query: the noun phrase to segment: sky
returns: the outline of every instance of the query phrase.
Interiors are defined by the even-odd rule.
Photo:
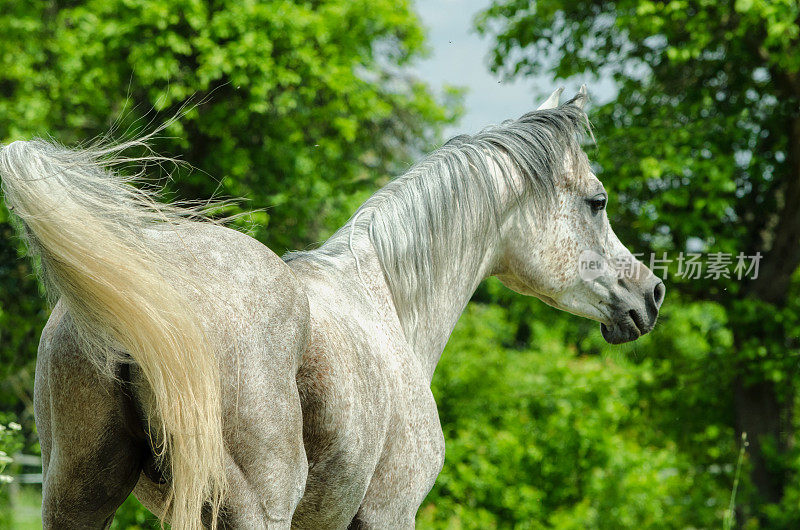
[[[581,81],[577,80],[567,83],[562,80],[557,82],[548,76],[520,79],[509,82],[490,72],[489,65],[490,40],[479,36],[473,28],[476,14],[489,6],[492,0],[415,0],[414,6],[427,30],[427,44],[431,51],[429,57],[417,63],[414,69],[417,75],[438,90],[447,84],[467,88],[464,102],[465,113],[459,122],[445,131],[446,138],[461,133],[474,133],[489,125],[519,116],[534,109],[554,90],[560,86],[567,87],[562,98],[572,96],[579,88]],[[608,101],[614,94],[613,81],[602,80],[588,85],[591,101]]]

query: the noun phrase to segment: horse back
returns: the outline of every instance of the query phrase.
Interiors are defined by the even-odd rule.
[[[301,327],[308,327],[308,300],[305,287],[283,260],[266,246],[246,234],[217,225],[205,223],[196,223],[182,230],[153,232],[152,236],[158,240],[164,251],[173,253],[182,263],[182,267],[203,287],[201,293],[189,286],[178,287],[185,289],[188,303],[194,305],[204,321],[207,333],[218,339],[226,351],[232,351],[247,335],[278,324],[282,315],[290,315],[295,320],[301,320]]]

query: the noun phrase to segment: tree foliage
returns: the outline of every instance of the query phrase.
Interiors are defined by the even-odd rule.
[[[596,326],[576,317],[554,318],[554,312],[540,303],[521,300],[509,305],[472,303],[452,337],[434,378],[434,389],[447,442],[447,460],[435,487],[417,517],[420,528],[706,528],[718,526],[727,508],[737,449],[719,396],[697,393],[701,403],[686,403],[673,386],[694,387],[708,383],[697,379],[698,367],[724,355],[732,340],[722,308],[713,303],[696,303],[667,307],[661,329],[633,344],[608,351]],[[514,306],[526,306],[531,329],[525,342],[515,344],[519,323]],[[482,290],[487,298],[507,296],[498,282],[492,281]],[[716,411],[697,418],[695,410],[702,405]]]
[[[695,366],[708,383],[676,388],[693,407],[691,416],[706,419],[709,394],[717,394],[728,412],[728,435],[735,441],[737,430],[750,432],[752,443],[748,451],[751,475],[739,515],[741,522],[796,526],[800,513],[796,503],[797,458],[792,447],[800,322],[796,271],[800,262],[800,74],[800,4],[792,0],[738,0],[734,2],[621,0],[608,2],[542,0],[535,2],[497,0],[478,18],[478,28],[494,39],[493,68],[511,77],[549,71],[562,78],[613,76],[620,91],[615,100],[594,109],[591,116],[599,142],[594,152],[599,176],[612,193],[612,222],[618,233],[635,251],[672,255],[693,250],[764,255],[758,278],[749,282],[731,278],[682,280],[673,273],[667,284],[690,300],[712,300],[723,309],[733,338],[722,359]],[[677,365],[669,377],[678,382]]]
[[[207,102],[190,110],[166,131],[172,136],[156,144],[158,150],[186,160],[204,172],[177,182],[180,198],[205,199],[212,195],[248,198],[247,208],[271,208],[257,217],[257,233],[280,251],[320,238],[327,214],[340,211],[342,201],[365,183],[390,174],[436,138],[441,125],[453,118],[454,106],[442,106],[425,85],[408,75],[403,67],[424,51],[422,29],[406,2],[325,1],[317,2],[268,1],[135,0],[89,1],[61,3],[50,2],[6,5],[0,37],[0,137],[10,139],[49,134],[68,144],[85,141],[114,127],[119,131],[169,116],[190,100]]]

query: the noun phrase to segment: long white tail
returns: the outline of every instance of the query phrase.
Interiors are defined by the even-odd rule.
[[[154,229],[176,229],[198,217],[196,210],[158,203],[152,194],[133,186],[130,179],[112,170],[121,151],[142,142],[137,140],[115,146],[74,150],[40,140],[12,143],[0,149],[0,177],[8,206],[21,219],[32,253],[41,257],[41,274],[48,289],[66,304],[92,362],[111,377],[114,364],[133,361],[141,369],[154,397],[157,432],[152,435],[163,449],[161,464],[171,477],[171,493],[166,513],[174,529],[201,529],[204,504],[211,503],[214,524],[225,490],[219,372],[213,344],[208,340],[196,313],[176,285],[202,289],[163,248],[145,235]]]

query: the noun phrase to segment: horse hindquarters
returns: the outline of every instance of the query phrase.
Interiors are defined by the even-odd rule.
[[[74,340],[69,317],[60,303],[55,309],[42,335],[37,362],[34,397],[35,417],[41,445],[43,468],[43,490],[42,513],[44,528],[96,529],[109,527],[116,510],[131,492],[139,476],[147,449],[132,436],[128,427],[131,419],[118,383],[100,374]]]
[[[308,467],[303,439],[303,419],[295,376],[298,351],[304,344],[307,331],[307,306],[288,301],[265,310],[261,316],[268,325],[256,326],[242,337],[233,355],[226,356],[222,363],[223,403],[223,429],[225,441],[225,468],[228,487],[219,522],[219,529],[232,530],[290,529],[292,517],[305,489]],[[165,487],[154,482],[149,475],[143,473],[134,490],[136,496],[152,513],[162,513],[167,492]],[[274,295],[278,300],[288,289]],[[140,401],[147,402],[145,396],[139,396]]]
[[[153,456],[141,433],[143,426],[129,397],[125,396],[120,383],[100,374],[76,343],[68,314],[59,303],[43,331],[37,363],[34,402],[43,460],[43,528],[85,529],[108,528],[115,512],[132,491],[156,515],[163,514],[168,488],[151,480],[159,478],[145,468]],[[268,326],[259,326],[245,337],[224,363],[225,409],[225,469],[229,487],[218,528],[233,529],[289,528],[293,512],[303,493],[308,469],[302,439],[302,416],[295,378],[296,364],[307,334],[308,309],[302,298],[280,299],[293,291],[283,282],[284,288],[272,298],[283,303],[261,313]],[[129,373],[136,401],[144,404],[141,372],[135,366]],[[207,503],[205,525],[210,525]]]
[[[230,337],[231,348],[219,353],[223,434],[225,450],[225,470],[228,486],[220,521],[220,528],[251,530],[266,528],[289,528],[294,511],[304,492],[308,468],[303,440],[303,420],[296,380],[297,370],[308,342],[309,308],[304,288],[280,258],[259,243],[240,233],[218,227],[206,226],[181,235],[183,243],[190,248],[203,248],[204,252],[187,261],[187,270],[205,282],[208,300],[195,300],[194,304],[211,323],[212,332]],[[161,513],[166,490],[143,475],[134,492],[138,499],[154,513]],[[139,402],[148,403],[147,396],[139,395]],[[147,389],[136,384],[140,392]]]

